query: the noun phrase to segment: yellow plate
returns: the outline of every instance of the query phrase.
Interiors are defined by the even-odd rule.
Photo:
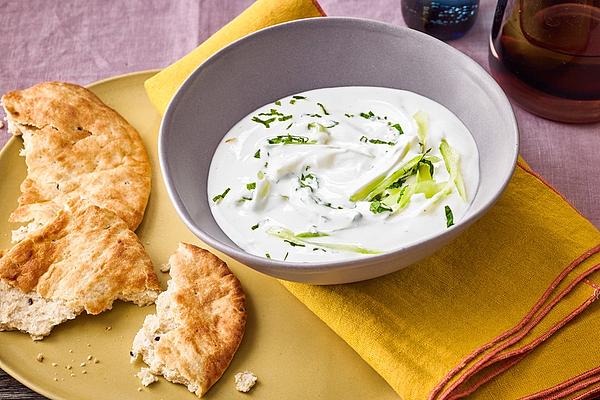
[[[390,387],[350,348],[323,323],[273,279],[260,274],[228,258],[224,258],[241,282],[248,297],[248,320],[245,337],[229,368],[221,379],[206,395],[206,399],[248,399],[248,395],[234,391],[233,376],[237,371],[252,370],[260,379],[250,396],[258,399],[398,399]],[[32,342],[28,335],[15,332],[0,332],[0,367],[33,390],[53,399],[176,399],[195,398],[183,387],[163,380],[138,392],[139,380],[134,376],[143,363],[129,364],[130,343],[146,315],[154,312],[154,307],[140,308],[131,304],[117,303],[113,310],[97,316],[83,315],[54,329],[53,333],[41,342]],[[151,257],[164,287],[168,276],[157,269],[176,248],[179,240],[203,245],[187,229],[179,219],[168,198],[159,170],[156,140],[160,119],[145,95],[143,83],[154,72],[141,72],[94,83],[90,87],[102,100],[122,114],[141,134],[153,164],[152,191],[144,219],[137,232]],[[0,221],[7,221],[10,212],[15,208],[20,184],[26,173],[24,160],[17,155],[22,145],[20,138],[12,138],[0,153]],[[0,230],[0,248],[10,247],[10,230],[16,228],[5,222]],[[87,361],[88,354],[98,359],[98,365]],[[38,353],[46,355],[42,363],[35,361]]]

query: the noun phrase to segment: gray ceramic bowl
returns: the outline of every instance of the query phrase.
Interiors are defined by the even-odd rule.
[[[348,18],[316,18],[291,22],[264,29],[237,41],[217,53],[198,68],[181,87],[167,109],[160,129],[159,150],[161,168],[171,199],[184,222],[204,242],[260,272],[283,279],[318,284],[346,283],[377,277],[403,268],[431,254],[448,243],[484,214],[493,204],[507,185],[515,165],[518,151],[518,128],[509,102],[495,81],[475,62],[450,46],[417,31],[368,20]],[[389,253],[350,261],[297,263],[271,260],[249,254],[242,250],[223,233],[211,215],[207,190],[207,178],[212,156],[221,139],[236,122],[262,105],[288,95],[317,88],[354,85],[377,86],[410,90],[439,102],[455,113],[470,130],[477,144],[480,158],[480,185],[471,206],[464,218],[453,227],[434,236]]]

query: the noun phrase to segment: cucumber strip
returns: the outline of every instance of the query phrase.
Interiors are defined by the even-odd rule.
[[[351,197],[351,201],[356,201],[362,200],[365,198],[370,201],[376,196],[384,191],[388,187],[399,179],[405,177],[409,176],[414,174],[414,170],[415,168],[423,158],[424,154],[415,157],[405,163],[399,168],[386,178],[384,179],[362,198],[354,200]]]
[[[449,145],[445,138],[441,142],[439,148],[441,154],[444,160],[445,165],[456,188],[459,194],[464,201],[467,201],[467,196],[463,178],[462,174],[460,170],[460,156],[456,150]]]
[[[428,114],[422,111],[419,111],[413,115],[413,119],[416,121],[418,129],[417,132],[421,145],[422,152],[427,148],[427,141],[429,130],[429,119]]]
[[[328,243],[316,242],[311,240],[301,239],[290,230],[282,227],[278,228],[272,227],[267,230],[268,234],[293,243],[297,245],[309,245],[323,248],[363,254],[380,254],[380,251],[372,250],[363,248],[363,247],[351,244],[335,243]]]
[[[368,182],[350,196],[350,201],[355,202],[364,200],[373,190],[376,187],[384,180],[388,173],[391,168],[399,162],[402,161],[410,149],[411,145],[410,140],[399,153],[398,158],[390,168],[370,181]]]

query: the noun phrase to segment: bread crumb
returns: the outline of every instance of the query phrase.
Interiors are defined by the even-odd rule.
[[[90,361],[94,358],[93,357],[92,355],[88,355],[87,360]]]
[[[138,392],[141,392],[142,390],[141,386],[140,388],[139,386],[137,389]]]
[[[142,385],[146,387],[155,382],[159,380],[158,379],[154,374],[153,375],[149,368],[141,368],[141,369],[137,374],[136,376],[141,380]]]
[[[87,374],[87,372],[88,371],[84,370],[83,369],[82,374]]]
[[[81,364],[80,362],[80,367],[84,367],[87,365],[85,364],[87,363],[83,362]]]
[[[100,361],[98,359],[94,359],[93,363],[94,361],[94,364],[98,364]]]
[[[41,363],[42,361],[43,363],[43,361],[45,357],[44,357],[43,353],[38,353],[36,357],[36,360]]]
[[[167,264],[164,264],[160,266],[160,271],[164,273],[166,273],[170,271],[170,266],[167,262]]]
[[[241,392],[248,393],[257,382],[257,376],[252,373],[253,372],[247,371],[243,371],[245,372],[240,372],[236,373],[234,377],[235,383],[235,389]]]
[[[75,377],[75,374],[73,373],[70,374],[71,377]]]
[[[71,349],[68,350],[69,353],[73,353],[73,350]]]
[[[56,382],[58,382],[58,378],[56,377],[52,379]]]
[[[65,368],[68,370],[71,370],[72,368],[72,366],[71,365],[67,365]]]
[[[59,365],[55,362],[54,361],[51,365],[54,367],[57,367]]]

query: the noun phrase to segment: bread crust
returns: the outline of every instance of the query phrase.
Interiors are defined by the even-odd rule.
[[[148,255],[137,237],[117,215],[107,210],[80,200],[69,202],[64,210],[60,210],[49,223],[8,250],[0,260],[0,280],[26,293],[34,292],[46,299],[61,301],[76,314],[86,311],[90,314],[97,314],[111,308],[114,300],[132,301],[139,305],[151,304],[162,290]]]
[[[200,397],[221,377],[231,361],[241,342],[245,329],[246,319],[245,296],[240,283],[223,261],[208,251],[186,243],[180,243],[177,251],[169,259],[171,279],[168,284],[168,289],[160,295],[156,302],[158,313],[147,317],[142,328],[134,338],[133,353],[136,358],[139,354],[149,366],[152,373],[165,376],[168,380],[187,385],[188,389]]]
[[[129,229],[135,230],[141,222],[151,189],[151,169],[148,157],[138,132],[122,117],[87,89],[74,84],[58,82],[44,82],[23,90],[9,92],[2,97],[11,133],[23,136],[28,174],[22,185],[17,208],[10,217],[11,222],[28,223],[32,221],[39,227],[48,222],[68,201],[82,197],[96,205],[114,212],[127,223]]]

